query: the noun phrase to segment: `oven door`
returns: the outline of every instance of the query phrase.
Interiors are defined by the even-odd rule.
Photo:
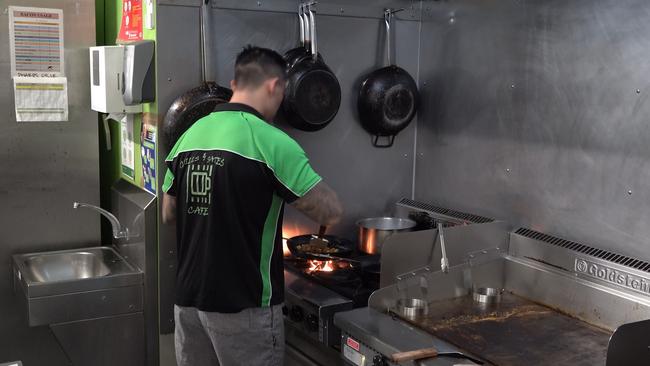
[[[285,366],[327,366],[332,365],[337,366],[341,366],[345,365],[340,352],[334,348],[328,347],[305,334],[304,332],[293,325],[291,321],[285,320]]]

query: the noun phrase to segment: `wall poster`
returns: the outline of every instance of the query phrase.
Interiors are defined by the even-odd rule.
[[[143,17],[142,0],[123,0],[122,13],[122,17],[119,35],[118,36],[118,40],[125,41],[134,41],[143,39]]]
[[[121,120],[121,155],[122,173],[133,180],[135,177],[135,168],[134,145],[133,127],[134,123],[134,114],[126,114]]]
[[[155,152],[156,142],[156,127],[149,125],[143,123],[143,127],[141,145],[141,154],[143,175],[142,173],[143,186],[146,190],[155,195],[156,193],[156,156]]]
[[[14,82],[15,104],[16,122],[23,122],[46,121],[68,121],[68,116],[67,78],[63,77],[44,78],[42,77],[24,77],[14,76]]]
[[[64,46],[63,13],[62,9],[56,9],[10,6],[8,10],[9,14],[9,27],[11,62],[11,76],[30,77],[57,77],[64,76]]]

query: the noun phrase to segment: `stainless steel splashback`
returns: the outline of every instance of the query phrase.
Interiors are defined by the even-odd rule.
[[[463,263],[467,260],[468,253],[495,248],[507,248],[507,243],[509,227],[507,223],[490,218],[442,207],[430,203],[420,202],[404,198],[396,203],[396,212],[398,216],[406,217],[412,212],[425,212],[435,219],[455,225],[443,228],[448,258],[451,266]],[[382,249],[380,286],[384,287],[396,283],[396,276],[427,266],[433,271],[440,271],[441,252],[437,229],[396,234],[387,239]]]
[[[503,219],[517,226],[529,227],[650,261],[650,220],[648,180],[650,169],[647,119],[650,109],[648,77],[650,52],[650,23],[646,21],[650,3],[642,0],[605,1],[495,0],[425,1],[420,42],[420,84],[423,101],[418,120],[415,199],[438,202],[442,205]]]

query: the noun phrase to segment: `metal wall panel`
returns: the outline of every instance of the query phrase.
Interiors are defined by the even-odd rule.
[[[650,150],[647,117],[650,111],[650,63],[650,25],[647,21],[650,3],[640,0],[503,1],[489,0],[454,0],[442,2],[425,1],[421,42],[421,80],[424,99],[418,126],[416,178],[416,199],[508,220],[515,225],[526,226],[645,259],[650,258],[648,242],[650,213],[649,202]]]
[[[200,50],[199,31],[199,7],[171,6],[158,4],[157,12],[157,55],[158,79],[157,84],[158,90],[157,95],[161,121],[174,99],[187,90],[199,85],[201,69],[199,54]],[[164,334],[173,331],[174,327],[173,310],[176,254],[176,236],[173,226],[163,224],[159,221],[158,229],[159,261],[159,300],[160,332]],[[165,160],[167,152],[164,147],[167,143],[164,134],[160,132],[158,144],[159,148],[158,155],[158,191],[162,192],[163,179],[166,169]],[[161,203],[158,208],[162,209]]]
[[[0,360],[21,359],[27,364],[68,365],[68,360],[49,330],[44,328],[29,328],[13,293],[11,284],[10,255],[19,253],[97,245],[100,239],[99,216],[89,211],[72,210],[72,201],[80,201],[99,204],[99,177],[97,123],[97,114],[90,110],[88,47],[95,44],[94,0],[48,0],[12,1],[0,0],[0,218],[2,236],[0,243],[0,311],[3,319],[0,323]],[[69,121],[49,123],[16,123],[14,109],[8,33],[8,13],[6,9],[10,5],[56,8],[64,9],[65,70],[68,81]]]

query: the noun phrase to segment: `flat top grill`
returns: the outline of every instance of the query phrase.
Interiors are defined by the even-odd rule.
[[[429,303],[429,314],[416,320],[402,319],[415,326],[484,359],[488,364],[501,366],[542,365],[556,365],[589,366],[605,364],[608,342],[611,332],[596,327],[547,307],[525,299],[510,293],[504,293],[500,303],[481,307],[476,304],[471,295]]]

